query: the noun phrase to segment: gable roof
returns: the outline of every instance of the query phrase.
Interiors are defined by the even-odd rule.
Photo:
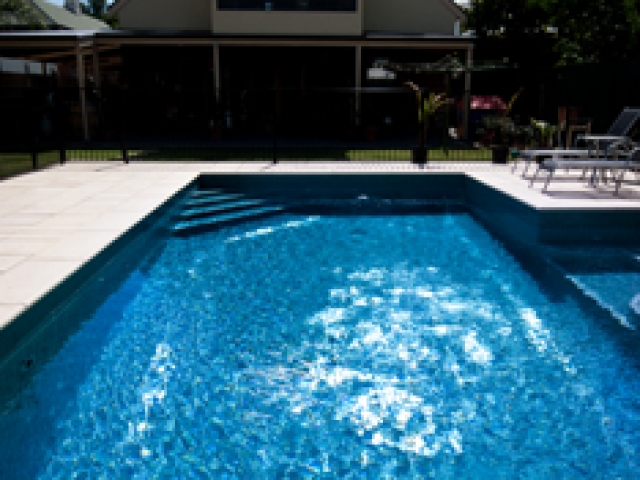
[[[111,6],[107,9],[107,15],[112,16],[117,14],[121,9],[123,7],[130,1],[128,0],[115,0]]]
[[[76,14],[69,11],[64,8],[54,5],[45,0],[29,0],[39,12],[45,16],[51,28],[59,28],[73,30],[93,30],[110,29],[109,25],[102,21],[92,17],[82,14]]]
[[[467,16],[466,11],[457,4],[452,0],[440,0],[441,3],[455,15],[458,19],[462,21],[466,21]]]

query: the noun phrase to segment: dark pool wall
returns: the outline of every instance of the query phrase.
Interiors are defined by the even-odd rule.
[[[499,237],[523,244],[536,244],[541,242],[540,215],[536,209],[502,192],[471,178],[466,178],[465,185],[465,203],[468,209],[486,228]]]
[[[541,221],[540,238],[543,243],[554,244],[568,244],[572,245],[579,244],[627,245],[634,246],[640,245],[640,210],[589,210],[555,211],[542,210],[539,214]]]
[[[640,245],[640,209],[616,210],[560,210],[536,209],[506,194],[461,173],[431,173],[423,175],[396,173],[355,173],[299,175],[295,174],[223,174],[201,176],[199,182],[200,188],[224,188],[260,196],[310,198],[353,198],[363,194],[373,197],[439,200],[460,202],[493,233],[503,238],[525,243],[557,245]]]
[[[423,175],[395,173],[376,174],[355,172],[343,174],[314,174],[310,175],[288,174],[240,174],[204,175],[200,177],[200,188],[225,188],[255,195],[276,197],[311,198],[331,198],[350,199],[364,194],[370,197],[464,201],[465,179],[464,175],[446,174],[435,174]]]

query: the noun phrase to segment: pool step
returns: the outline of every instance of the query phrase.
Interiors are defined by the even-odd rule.
[[[267,205],[264,206],[227,212],[212,216],[191,219],[176,223],[172,228],[174,233],[178,235],[183,234],[191,234],[200,231],[204,231],[223,224],[227,224],[241,221],[252,218],[258,218],[278,213],[284,210],[284,207],[279,205]]]
[[[257,207],[264,205],[265,201],[261,200],[247,199],[248,200],[243,200],[228,202],[221,202],[210,205],[199,206],[192,208],[187,208],[180,213],[179,217],[183,219],[195,218],[216,215],[224,212],[228,212],[241,209]]]
[[[185,207],[193,207],[216,204],[218,203],[246,198],[243,194],[226,194],[218,193],[216,194],[200,195],[196,195],[192,194],[190,198],[185,201]]]
[[[199,197],[203,197],[222,194],[227,192],[219,189],[200,189],[191,192],[189,196],[194,198]]]

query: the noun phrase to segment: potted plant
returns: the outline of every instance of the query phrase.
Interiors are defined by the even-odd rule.
[[[522,133],[522,129],[517,127],[510,114],[514,104],[524,89],[523,86],[512,95],[503,113],[495,116],[488,116],[483,118],[483,125],[478,132],[487,134],[492,152],[492,163],[507,163],[508,159],[511,142],[515,139]]]
[[[558,133],[559,129],[558,125],[553,125],[547,122],[531,118],[531,123],[537,130],[541,140],[541,142],[544,147],[551,148],[553,145],[553,136]]]
[[[421,89],[414,82],[407,82],[406,85],[413,89],[415,93],[418,110],[419,140],[419,146],[413,151],[413,162],[423,164],[427,161],[427,151],[425,147],[425,143],[430,123],[430,118],[442,107],[452,103],[452,99],[446,97],[444,93],[438,94],[430,92],[425,98]]]
[[[209,133],[211,138],[216,140],[221,138],[222,134],[222,129],[220,123],[214,120],[215,119],[210,119],[208,123],[209,127]]]
[[[516,133],[516,128],[512,119],[506,116],[487,116],[483,118],[483,126],[480,130],[481,133],[487,134],[492,152],[492,163],[507,163],[510,142]]]

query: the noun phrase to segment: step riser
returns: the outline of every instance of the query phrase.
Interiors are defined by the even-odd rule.
[[[197,207],[218,204],[227,201],[239,200],[245,197],[239,194],[231,194],[229,195],[223,195],[213,196],[209,198],[192,198],[184,203],[185,208],[193,207]]]
[[[190,193],[190,197],[193,198],[203,197],[210,196],[220,195],[226,193],[222,190],[216,189],[212,189],[210,190],[197,190]]]
[[[219,227],[232,225],[241,223],[245,221],[262,218],[283,212],[283,208],[275,208],[269,210],[252,212],[248,212],[245,214],[234,217],[221,219],[216,217],[211,217],[211,222],[190,226],[186,226],[182,227],[178,226],[174,227],[173,234],[177,236],[187,236],[193,234],[210,231]]]
[[[185,210],[179,214],[179,218],[184,220],[215,216],[226,213],[244,209],[262,206],[264,202],[256,200],[257,201],[250,201],[217,205],[209,207],[203,207],[200,209],[193,209]]]

